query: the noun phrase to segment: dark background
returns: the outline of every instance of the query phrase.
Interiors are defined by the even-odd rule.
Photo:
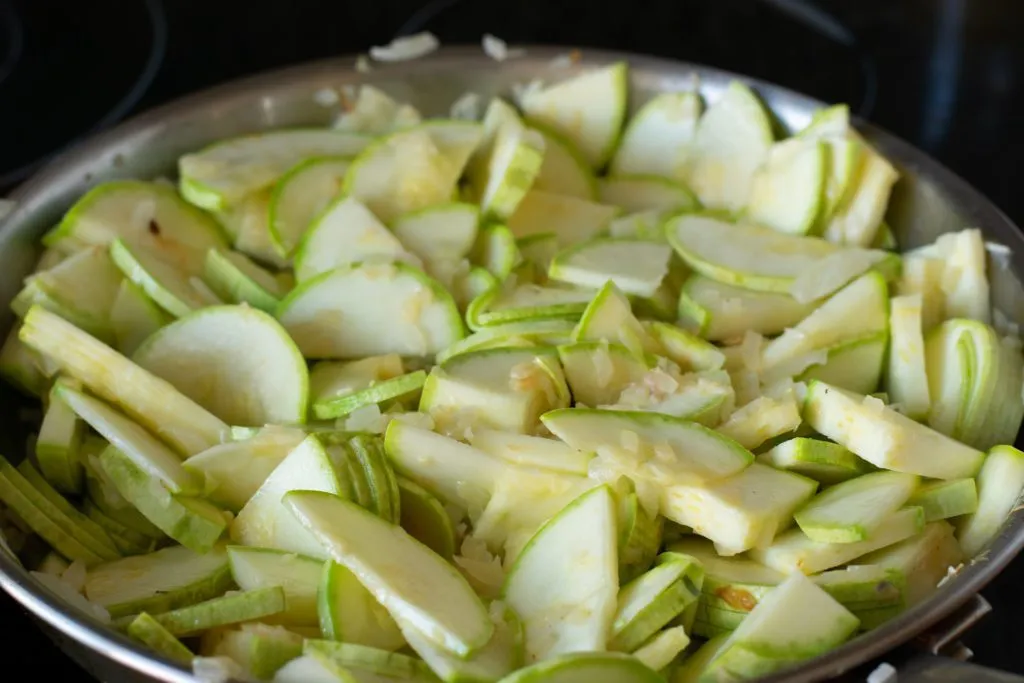
[[[445,43],[477,43],[485,31],[514,43],[541,43],[610,48],[699,62],[765,79],[828,101],[848,101],[854,111],[929,152],[981,190],[1018,223],[1024,225],[1024,196],[1017,171],[1024,149],[1024,0],[626,0],[614,3],[603,0],[443,0],[429,3],[392,0],[37,0],[0,0],[0,191],[13,187],[42,161],[83,136],[179,95],[239,76],[308,60],[366,51],[371,45],[388,43],[396,34],[430,29]],[[1024,673],[1024,635],[1019,616],[1024,609],[1024,561],[1017,561],[983,593],[997,609],[966,638],[979,663]],[[9,600],[0,596],[0,625],[4,650],[32,663],[33,678],[74,681],[86,678],[42,636]]]

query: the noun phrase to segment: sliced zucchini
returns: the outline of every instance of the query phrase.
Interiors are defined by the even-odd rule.
[[[664,222],[671,214],[664,211],[648,210],[628,214],[614,219],[609,223],[608,230],[609,235],[613,237],[624,237],[660,240],[664,240]]]
[[[990,451],[977,477],[978,507],[974,513],[964,518],[958,525],[957,538],[966,556],[972,557],[978,554],[997,534],[1017,504],[1024,485],[1024,453],[1011,446],[997,446]]]
[[[713,540],[724,554],[735,554],[755,547],[768,545],[798,507],[812,496],[817,488],[817,482],[801,476],[755,463],[739,473],[703,486],[671,485],[663,491],[660,511],[669,519],[692,528],[699,534]]]
[[[587,476],[588,466],[595,454],[580,451],[552,439],[495,430],[478,429],[474,431],[469,440],[471,445],[491,455],[516,465],[569,474]]]
[[[86,245],[107,246],[117,238],[161,254],[179,268],[195,264],[196,258],[212,247],[220,248],[227,246],[217,222],[208,215],[183,201],[173,189],[158,184],[132,180],[120,180],[101,183],[82,196],[66,214],[58,226],[44,236],[42,244],[70,253]]]
[[[893,297],[890,303],[890,332],[891,338],[886,377],[886,388],[892,400],[902,406],[902,412],[913,419],[921,419],[929,413],[931,403],[927,373],[923,329],[922,298],[920,294]]]
[[[536,343],[540,345],[556,345],[569,342],[576,324],[570,320],[555,319],[543,320],[520,321],[484,327],[454,344],[437,355],[436,362],[441,363],[455,356],[469,351],[508,346],[526,346]]]
[[[897,412],[873,397],[859,395],[816,381],[809,384],[804,405],[804,418],[811,427],[821,434],[841,444],[862,458],[879,467],[939,479],[952,479],[973,476],[982,465],[984,453],[957,442]]]
[[[243,667],[247,673],[260,680],[270,680],[284,665],[302,655],[303,637],[282,627],[258,623],[240,625],[238,629],[232,629],[222,632],[220,639],[213,651],[214,656],[225,656]]]
[[[827,153],[825,143],[798,137],[794,137],[774,144],[768,153],[763,165],[755,171],[748,200],[744,214],[747,219],[783,233],[802,235],[812,231],[822,210],[826,185]]]
[[[144,292],[130,281],[122,278],[118,293],[110,310],[110,321],[117,349],[128,357],[153,333],[168,323],[170,319]]]
[[[954,535],[953,529],[947,522],[937,521],[926,525],[921,533],[864,557],[861,562],[884,568],[905,578],[904,606],[909,608],[919,603],[936,591],[949,569],[959,566],[966,558]]]
[[[503,683],[575,683],[579,681],[588,681],[592,683],[657,683],[664,680],[635,657],[621,653],[607,652],[576,652],[557,656],[519,670],[503,679]]]
[[[703,571],[697,563],[681,561],[667,561],[656,566],[621,588],[618,598],[618,605],[613,622],[611,637],[608,644],[608,649],[626,652],[634,652],[700,597],[700,587],[690,576],[691,572],[702,579]]]
[[[42,372],[39,366],[41,356],[23,342],[20,338],[21,322],[16,322],[11,328],[0,350],[0,373],[7,381],[27,395],[37,397],[45,396],[49,388],[49,382],[47,378]],[[572,323],[567,323],[571,331]]]
[[[669,261],[672,255],[671,249],[666,245],[644,240],[601,238],[580,244],[557,254],[551,263],[548,273],[550,278],[578,286],[597,289],[610,280],[624,293],[642,297],[650,297],[655,294],[668,272]]]
[[[233,245],[236,250],[276,269],[289,268],[290,260],[281,256],[272,242],[269,223],[272,192],[269,188],[245,197],[240,203],[216,214],[218,220],[224,228],[232,237]]]
[[[662,350],[633,314],[630,302],[614,281],[608,280],[593,297],[583,312],[572,334],[573,340],[577,342],[602,341],[620,344],[639,357],[644,352],[658,352]]]
[[[610,174],[615,175],[650,174],[672,179],[683,177],[703,106],[699,92],[681,92],[661,93],[644,104],[629,121],[610,167]]]
[[[442,559],[397,527],[336,496],[316,491],[293,491],[285,496],[285,503],[305,528],[314,535],[334,560],[345,565],[394,617],[425,633],[431,640],[448,652],[464,657],[487,643],[494,631],[485,608],[464,578]]]
[[[540,173],[545,158],[546,140],[538,131],[526,127],[517,120],[505,122],[497,129],[486,165],[479,178],[471,178],[477,186],[481,211],[485,216],[497,220],[506,220],[512,215]]]
[[[110,250],[111,258],[124,275],[141,289],[166,312],[175,317],[182,317],[193,311],[222,302],[204,286],[198,278],[178,269],[159,258],[155,253],[147,251],[143,248],[129,244],[120,239],[116,239],[111,243]]]
[[[220,211],[236,204],[246,196],[270,187],[283,175],[300,161],[327,155],[350,156],[358,153],[367,146],[371,138],[355,133],[322,129],[295,129],[274,131],[220,141],[195,153],[183,155],[179,160],[180,189],[182,196],[195,205],[213,211]]]
[[[319,559],[326,559],[327,555],[320,543],[295,518],[282,499],[288,492],[296,490],[320,491],[333,495],[342,495],[345,489],[320,438],[310,435],[279,464],[237,515],[231,525],[231,540],[243,545],[295,552]]]
[[[531,284],[522,284],[510,289],[499,287],[493,288],[476,299],[467,310],[467,322],[479,328],[516,322],[550,320],[576,320],[581,316],[594,296],[593,291],[553,287],[547,287]]]
[[[878,389],[884,369],[887,352],[887,336],[884,331],[869,334],[835,344],[826,350],[823,363],[812,365],[799,375],[798,380],[805,383],[816,380],[825,382],[833,386],[862,394],[872,394]]]
[[[479,210],[471,204],[454,202],[439,205],[401,216],[390,226],[392,231],[406,249],[423,260],[430,270],[434,264],[459,260],[467,256],[476,241],[480,219]]]
[[[624,62],[618,62],[611,65],[581,74],[555,85],[526,93],[520,104],[528,120],[547,125],[570,140],[594,169],[604,167],[615,148],[626,116],[628,89],[628,65]]]
[[[490,224],[482,226],[475,241],[470,255],[474,263],[484,267],[499,281],[505,280],[522,259],[514,236],[507,226],[500,224]]]
[[[671,324],[657,321],[643,323],[644,328],[661,347],[659,351],[666,357],[677,364],[684,371],[707,371],[721,369],[725,363],[725,355],[713,345]]]
[[[660,671],[671,665],[682,652],[686,650],[691,641],[683,626],[675,626],[662,630],[653,636],[633,652],[633,656],[649,668],[655,671]]]
[[[334,128],[343,131],[373,135],[379,135],[403,128],[418,125],[421,121],[421,114],[412,105],[400,103],[383,91],[371,85],[362,84],[353,101],[343,93],[344,101],[344,111],[334,123]]]
[[[282,257],[289,257],[314,219],[340,194],[345,176],[352,162],[348,157],[316,157],[301,161],[285,173],[276,183],[270,198],[269,213],[269,233],[271,242]]]
[[[653,363],[642,357],[638,358],[624,346],[610,344],[606,342],[579,342],[558,347],[559,358],[575,403],[590,406],[607,406],[618,403],[622,391],[629,385],[641,382]]]
[[[235,425],[260,426],[266,424],[302,424],[306,418],[309,380],[305,361],[295,344],[277,321],[264,312],[245,306],[221,306],[206,309],[187,316],[160,330],[146,341],[135,353],[134,359],[141,367],[166,380],[187,396],[226,422]]]
[[[939,480],[921,484],[907,502],[908,505],[923,507],[926,521],[930,523],[936,521],[973,513],[977,510],[979,505],[977,488],[974,478],[964,478],[945,481]]]
[[[666,223],[666,234],[671,244],[692,269],[705,276],[723,283],[764,292],[788,293],[800,274],[831,254],[836,253],[837,247],[817,238],[782,234],[770,229],[750,224],[732,224],[706,214],[685,214],[671,219]]]
[[[594,200],[597,195],[597,181],[587,160],[569,139],[555,130],[536,121],[532,121],[531,126],[543,138],[544,144],[543,163],[533,183],[533,187],[547,192],[589,200]]]
[[[161,655],[180,662],[189,663],[193,658],[193,653],[156,619],[144,612],[134,618],[127,628],[128,635],[147,646]]]
[[[924,528],[924,513],[920,507],[907,507],[898,511],[886,519],[867,540],[851,543],[820,543],[809,538],[798,527],[780,534],[766,549],[754,548],[750,554],[751,558],[773,569],[787,574],[794,573],[814,574],[842,565],[876,550],[886,547],[919,533]]]
[[[368,405],[382,404],[392,401],[414,401],[425,383],[427,376],[426,371],[420,370],[380,381],[371,380],[368,386],[348,393],[335,394],[316,399],[311,406],[313,414],[317,419],[329,419],[342,417]]]
[[[346,642],[341,643],[324,640],[309,639],[304,643],[303,650],[304,654],[318,660],[328,669],[344,674],[343,679],[353,675],[353,680],[392,680],[413,681],[424,683],[429,680],[436,680],[425,663],[409,655],[390,652],[384,649]]]
[[[322,567],[316,597],[321,632],[325,638],[391,651],[399,648],[406,642],[398,626],[383,607],[351,571],[329,559]]]
[[[279,427],[266,427],[249,439],[221,444],[201,452],[187,459],[183,464],[186,470],[200,474],[204,482],[204,495],[212,502],[234,512],[239,511],[258,490],[271,473],[306,436],[302,430]]]
[[[428,491],[410,480],[400,477],[397,480],[400,493],[400,526],[412,536],[443,558],[450,561],[455,553],[455,531],[451,518],[439,500]]]
[[[850,543],[868,540],[883,522],[906,503],[918,485],[918,477],[898,472],[875,472],[857,477],[830,487],[810,501],[794,514],[794,518],[804,533],[813,540],[824,543]]]
[[[824,230],[824,237],[834,243],[853,246],[866,247],[872,243],[882,222],[892,189],[900,174],[887,160],[868,145],[863,144],[857,168],[851,181],[852,185],[843,201],[837,204],[835,211]]]
[[[767,157],[773,138],[770,120],[758,96],[744,84],[734,81],[707,110],[700,119],[693,137],[685,180],[705,207],[735,211],[743,207],[749,198],[755,172]]]
[[[720,679],[731,675],[741,679],[763,676],[819,655],[840,645],[854,634],[859,626],[859,620],[826,592],[797,571],[770,593],[751,613],[734,632],[709,666],[711,674]]]
[[[242,591],[252,591],[277,586],[283,589],[287,607],[274,615],[274,620],[286,624],[302,626],[318,626],[317,591],[322,573],[324,561],[291,553],[265,548],[253,548],[242,546],[227,546],[232,578]]]
[[[752,462],[754,456],[734,441],[698,424],[666,415],[651,412],[602,410],[573,408],[553,411],[542,416],[542,421],[549,430],[572,447],[585,451],[607,450],[643,478],[679,483],[712,481],[739,472]]]
[[[271,314],[275,311],[285,290],[274,276],[243,254],[235,251],[211,249],[206,255],[203,278],[216,295],[227,302],[240,304],[244,303]]]
[[[931,408],[928,414],[928,424],[935,429],[963,443],[982,449],[1013,441],[1024,417],[1024,399],[1020,390],[1024,369],[1019,344],[1001,339],[994,329],[978,321],[951,318],[930,332],[925,343],[925,358]]]
[[[699,205],[692,193],[680,183],[655,175],[615,175],[601,180],[599,184],[599,198],[601,203],[618,207],[629,214],[646,211],[656,211],[670,213],[695,210]]]
[[[525,659],[528,664],[569,652],[604,650],[616,610],[617,575],[615,506],[610,487],[599,486],[579,497],[543,526],[520,553],[509,573],[503,591],[504,599],[522,620],[525,634]],[[523,669],[513,676],[523,677]]]
[[[99,463],[105,474],[113,483],[119,494],[130,503],[152,524],[177,542],[199,553],[206,553],[214,546],[225,530],[228,520],[224,513],[204,499],[172,493],[170,489],[142,468],[128,456],[113,446],[108,446],[99,457]]]
[[[83,435],[84,424],[79,420],[76,414],[56,393],[55,389],[51,389],[48,405],[41,424],[35,445],[36,460],[43,475],[47,481],[60,491],[71,494],[81,493],[84,481],[84,471],[79,452]]]
[[[438,283],[412,267],[396,264],[363,264],[328,272],[304,283],[287,296],[278,310],[278,318],[307,358],[354,358],[391,353],[406,355],[428,355],[443,350],[463,336],[462,320],[450,295]],[[360,321],[358,325],[350,324],[354,320]]]
[[[608,229],[610,222],[618,212],[618,208],[575,197],[563,195],[532,188],[523,198],[506,223],[517,239],[537,234],[554,233],[562,246],[570,246],[602,234]]]
[[[114,617],[144,612],[159,613],[211,599],[224,593],[233,584],[226,551],[224,545],[216,545],[207,552],[200,554],[181,546],[172,546],[149,554],[120,559],[91,568],[87,574],[84,591],[89,600],[102,606]]]
[[[841,445],[817,439],[805,437],[797,437],[782,442],[758,456],[757,460],[773,467],[794,472],[815,480],[825,485],[836,484],[869,472],[871,466]]]

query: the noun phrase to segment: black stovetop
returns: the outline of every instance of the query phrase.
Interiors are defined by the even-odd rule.
[[[544,43],[611,48],[699,62],[765,79],[828,101],[848,101],[856,111],[935,156],[981,190],[1017,222],[1024,225],[1024,193],[1018,190],[1015,165],[1024,153],[1024,2],[1013,0],[633,0],[617,3],[598,0],[437,0],[429,3],[392,0],[92,0],[0,0],[0,190],[9,189],[47,158],[82,137],[140,111],[199,88],[263,70],[329,56],[362,52],[401,33],[430,29],[445,43],[477,43],[485,31],[515,43]],[[984,593],[996,607],[994,614],[972,631],[967,640],[980,663],[1024,673],[1024,631],[1016,624],[1024,606],[1024,558],[1015,563]],[[4,650],[23,654],[38,679],[87,680],[6,598],[0,598]]]

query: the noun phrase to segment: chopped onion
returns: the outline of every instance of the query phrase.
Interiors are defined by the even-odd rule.
[[[372,59],[384,62],[395,62],[411,60],[420,58],[437,50],[440,45],[438,38],[430,32],[423,32],[413,35],[396,38],[388,45],[371,47],[369,54]]]
[[[477,92],[466,92],[451,104],[450,115],[452,119],[469,120],[474,121],[480,118],[482,98]]]
[[[876,415],[881,415],[885,409],[885,403],[878,397],[868,395],[864,397],[862,404],[872,413]]]
[[[499,62],[525,55],[526,50],[521,48],[510,49],[505,41],[491,34],[484,34],[482,38],[482,48],[486,55]]]
[[[217,656],[213,657],[194,657],[192,663],[193,675],[204,683],[228,683],[234,680],[245,680],[249,679],[240,665],[231,658],[224,656]]]
[[[887,662],[882,662],[867,676],[866,683],[896,683],[897,679],[897,669]]]
[[[60,576],[61,580],[78,592],[82,593],[85,585],[87,572],[85,564],[80,560],[75,559]]]
[[[73,586],[61,578],[41,572],[31,571],[30,573],[37,581],[71,606],[91,617],[103,623],[109,623],[111,619],[108,611],[101,606],[88,600]]]

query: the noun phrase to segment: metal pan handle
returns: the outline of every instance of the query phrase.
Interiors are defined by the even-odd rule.
[[[917,651],[898,667],[896,680],[900,683],[1024,683],[1024,677],[966,662],[974,654],[959,640],[965,633],[992,610],[992,605],[980,595],[975,594],[965,605],[914,641]]]

